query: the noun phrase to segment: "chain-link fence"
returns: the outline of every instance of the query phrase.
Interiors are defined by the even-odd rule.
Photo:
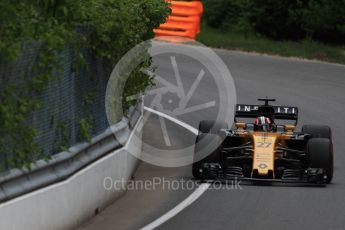
[[[47,155],[51,155],[64,150],[76,143],[85,140],[85,126],[89,132],[87,135],[93,136],[99,134],[108,127],[105,111],[105,98],[106,86],[112,70],[112,66],[101,59],[96,57],[86,50],[84,53],[87,64],[87,67],[83,67],[74,72],[72,64],[73,58],[73,52],[69,49],[65,49],[61,54],[61,67],[54,70],[54,79],[50,81],[43,93],[39,96],[41,105],[39,109],[33,112],[28,120],[37,130],[37,136],[36,141],[42,151]],[[19,85],[27,80],[32,78],[34,74],[31,68],[36,61],[38,57],[39,44],[24,44],[21,57],[11,64],[0,60],[0,90],[3,90],[4,86],[11,82],[16,84],[19,91],[20,89]],[[5,160],[0,157],[0,163]]]

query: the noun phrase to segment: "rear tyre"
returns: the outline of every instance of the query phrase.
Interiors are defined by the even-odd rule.
[[[312,137],[313,138],[324,138],[331,139],[331,128],[327,126],[323,125],[304,125],[302,128],[302,133],[306,134],[310,134]]]
[[[228,129],[228,124],[226,122],[222,122],[210,120],[204,120],[199,123],[199,134],[201,133],[205,133],[218,134],[218,131],[221,129]]]
[[[221,144],[221,139],[219,136],[212,134],[199,134],[197,137],[195,147],[193,163],[192,168],[192,173],[195,179],[208,179],[206,178],[202,178],[202,174],[200,171],[201,168],[204,163],[218,163],[220,162]]]
[[[307,146],[307,152],[309,156],[309,167],[314,168],[321,168],[325,170],[327,176],[326,183],[330,183],[332,181],[333,175],[333,146],[330,140],[326,138],[313,138],[308,141]]]

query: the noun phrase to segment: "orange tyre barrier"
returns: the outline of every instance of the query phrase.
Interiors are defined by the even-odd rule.
[[[172,1],[171,10],[172,8],[172,15],[191,16],[196,15],[201,16],[203,12],[203,6],[201,2],[199,1],[186,2],[180,1]]]
[[[197,35],[200,31],[200,24],[201,18],[203,11],[203,6],[201,1],[169,1],[171,4],[171,8],[172,12],[165,23],[161,24],[159,28],[154,30],[156,37],[163,36],[177,36],[190,38],[195,39]]]

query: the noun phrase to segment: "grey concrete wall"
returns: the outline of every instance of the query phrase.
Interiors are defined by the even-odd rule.
[[[131,154],[140,155],[141,149],[141,139],[131,134],[128,139],[127,143],[121,148],[94,162],[67,179],[61,182],[54,184],[0,204],[0,229],[13,230],[29,229],[40,230],[47,229],[51,230],[58,229],[71,229],[91,217],[95,215],[96,210],[101,210],[114,201],[126,191],[119,189],[105,189],[104,184],[104,179],[110,177],[114,180],[129,179],[134,171],[139,160]],[[136,125],[142,121],[140,118]]]

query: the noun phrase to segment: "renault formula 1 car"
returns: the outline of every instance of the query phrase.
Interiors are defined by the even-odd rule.
[[[273,106],[268,103],[274,100],[265,98],[258,101],[264,101],[264,105],[236,105],[234,127],[229,130],[226,122],[201,121],[195,147],[194,162],[192,169],[193,176],[197,179],[206,180],[232,180],[237,179],[243,181],[247,180],[252,181],[282,182],[308,184],[325,184],[331,182],[333,175],[333,150],[331,130],[328,126],[320,125],[304,125],[300,133],[296,131],[298,116],[298,108],[285,106]],[[254,122],[240,122],[239,119],[249,119]],[[277,121],[284,121],[285,124],[278,124]]]

